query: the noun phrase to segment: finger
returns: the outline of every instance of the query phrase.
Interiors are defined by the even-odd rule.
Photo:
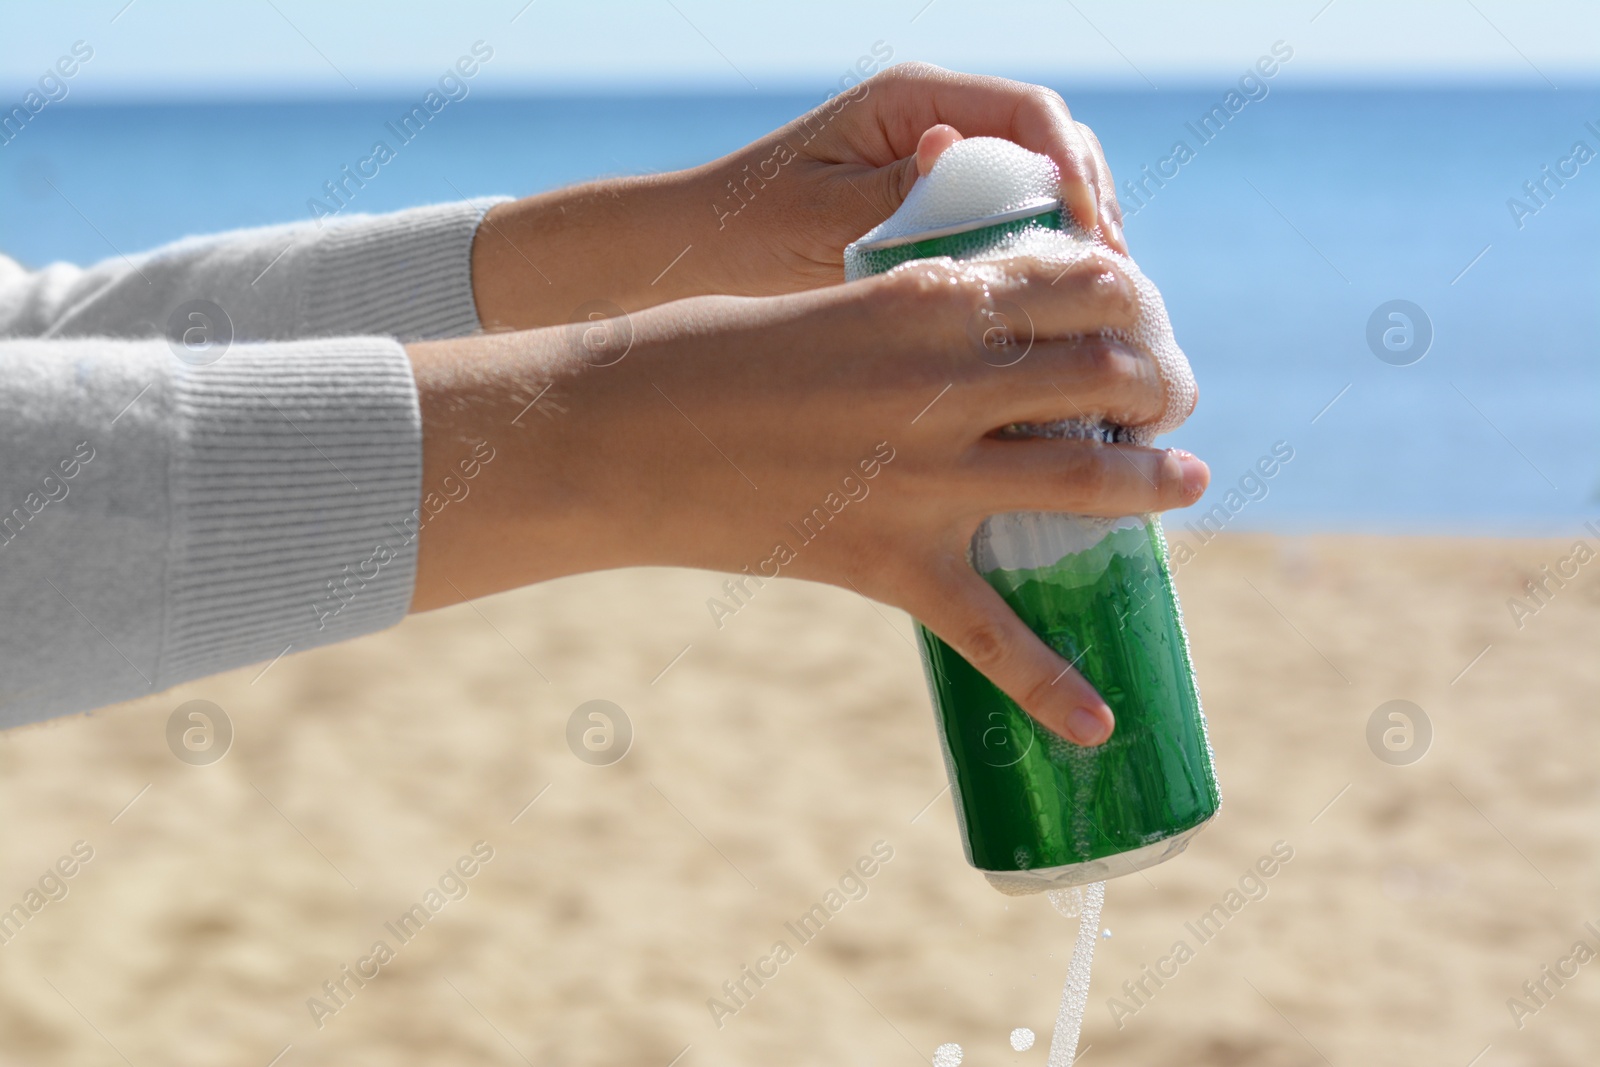
[[[944,122],[962,131],[965,136],[998,136],[1050,157],[1061,171],[1062,195],[1074,219],[1089,233],[1098,226],[1098,176],[1092,160],[1093,150],[1058,93],[1043,87],[996,77],[960,74],[923,63],[896,65],[866,83],[882,95],[872,117],[884,142],[879,147],[879,166],[912,153],[924,130]]]
[[[932,575],[919,575],[919,594],[907,606],[910,612],[1002,690],[1045,729],[1078,745],[1100,745],[1110,736],[1116,723],[1111,709],[1080,673],[1028,629],[1002,598],[959,557],[952,556],[935,563]]]
[[[1111,330],[1133,330],[1138,322],[1140,308],[1136,289],[1126,273],[1107,255],[1090,253],[1068,262],[1027,256],[995,261],[973,272],[982,276],[976,290],[987,299],[984,306],[1011,317],[1007,322],[1020,339],[1047,340],[1068,338]]]
[[[917,168],[919,176],[926,176],[932,169],[939,156],[948,148],[963,139],[962,135],[953,127],[946,124],[938,124],[925,131],[918,143],[916,153]]]
[[[964,379],[963,400],[958,407],[982,424],[984,432],[1012,423],[1045,423],[1063,420],[1106,421],[1123,428],[1153,424],[1165,414],[1168,391],[1153,358],[1131,344],[1112,337],[1090,336],[1064,341],[1035,341],[1029,346],[1025,338],[1013,338],[1001,344],[985,337],[986,346],[974,345],[974,355],[989,366]]]
[[[894,323],[890,343],[925,355],[932,349],[963,361],[985,344],[1011,337],[1023,346],[1116,331],[1133,331],[1140,316],[1136,287],[1108,253],[1088,253],[1069,262],[1025,256],[973,264],[921,261],[902,264],[885,274],[859,280],[833,295],[844,304],[864,303]]]
[[[1091,128],[1080,122],[1078,126],[1091,148],[1091,159],[1097,175],[1097,187],[1099,192],[1100,226],[1102,238],[1114,249],[1124,254],[1128,253],[1123,226],[1123,213],[1116,195],[1114,180],[1101,144]]]
[[[954,466],[938,491],[964,513],[985,515],[1013,511],[1037,511],[1117,517],[1153,513],[1196,503],[1210,482],[1206,463],[1186,451],[1084,441],[1052,439],[987,439],[978,442],[963,462]]]

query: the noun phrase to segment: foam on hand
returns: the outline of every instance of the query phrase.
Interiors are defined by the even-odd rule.
[[[867,247],[951,233],[975,222],[1042,212],[1061,197],[1057,165],[1047,157],[1000,138],[976,137],[956,142],[939,157],[928,175],[919,178],[897,212],[844,250],[846,278],[863,277],[863,254]],[[1107,334],[1152,356],[1165,389],[1165,405],[1157,419],[1127,428],[1123,438],[1143,445],[1180,424],[1193,408],[1197,389],[1188,362],[1176,343],[1160,293],[1131,260],[1089,237],[1063,212],[1064,231],[1038,225],[999,235],[974,230],[970,251],[963,247],[954,259],[967,264],[995,264],[1014,257],[1028,257],[1066,267],[1092,257],[1113,265],[1129,279],[1137,296],[1138,316],[1132,331],[1111,331]],[[895,270],[916,269],[908,263]],[[1088,412],[1093,420],[1103,413]]]

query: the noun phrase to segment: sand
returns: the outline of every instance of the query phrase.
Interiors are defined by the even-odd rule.
[[[907,617],[829,587],[774,582],[717,630],[705,605],[723,579],[691,570],[586,575],[415,618],[385,634],[232,673],[96,714],[13,731],[0,738],[0,906],[10,906],[79,840],[94,854],[0,951],[0,1044],[7,1062],[37,1064],[415,1064],[916,1064],[953,1041],[969,1066],[1044,1063],[1048,1040],[1012,1052],[1014,1027],[1049,1035],[1075,928],[1041,897],[1005,899],[964,864]],[[1600,948],[1600,865],[1596,863],[1600,566],[1571,582],[1518,630],[1507,605],[1528,575],[1568,554],[1569,542],[1224,535],[1179,572],[1225,798],[1222,815],[1181,858],[1110,884],[1083,1036],[1085,1065],[1590,1065],[1600,1047],[1600,960],[1583,967],[1518,1029],[1506,1002],[1582,938]],[[209,766],[180,763],[166,745],[168,715],[191,698],[216,702],[235,727],[231,750]],[[579,761],[566,743],[569,713],[593,698],[616,702],[633,723],[632,749],[609,767]],[[1381,762],[1365,739],[1370,714],[1397,697],[1422,706],[1434,727],[1430,750],[1411,766]],[[806,943],[788,928],[861,861],[863,887]],[[403,942],[387,928],[466,856],[471,878],[446,878],[437,913]],[[339,1004],[322,991],[346,966],[370,968],[380,938],[394,956]],[[773,974],[736,1013],[721,987],[749,964]],[[1275,846],[1293,856],[1232,900],[1227,893]],[[1173,975],[1136,1002],[1122,992],[1149,964]],[[1189,926],[1217,903],[1229,916],[1203,944]],[[708,997],[730,1004],[714,1023]]]

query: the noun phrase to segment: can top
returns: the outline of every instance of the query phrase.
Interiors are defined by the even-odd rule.
[[[1052,197],[1041,197],[1029,200],[1017,207],[1003,212],[919,232],[886,237],[871,241],[857,242],[854,247],[859,252],[872,252],[954,235],[1061,210],[1062,200]]]

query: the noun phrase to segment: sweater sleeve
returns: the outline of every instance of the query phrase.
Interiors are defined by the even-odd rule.
[[[421,467],[421,430],[415,385],[401,339],[459,335],[478,329],[470,278],[470,245],[485,203],[345,220],[333,227],[285,227],[193,239],[130,260],[29,272],[0,259],[0,604],[0,727],[146,695],[191,679],[385,628],[406,614],[414,582]]]
[[[206,316],[202,328],[226,331],[236,340],[283,340],[377,333],[406,340],[459,336],[479,328],[470,278],[471,245],[484,212],[498,200],[486,199],[413,209],[383,216],[357,216],[186,239],[136,257],[113,257],[87,269],[58,263],[32,273],[0,256],[0,338],[167,337],[180,341],[198,322],[186,313],[198,309]]]

